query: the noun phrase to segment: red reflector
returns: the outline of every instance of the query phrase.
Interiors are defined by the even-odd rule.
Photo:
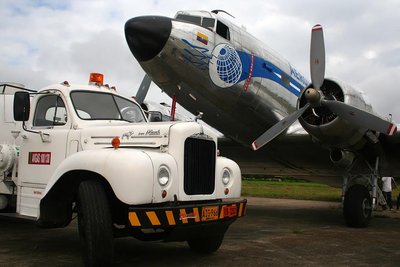
[[[162,192],[162,198],[165,198],[167,196],[167,192],[168,191],[164,190]]]
[[[225,195],[229,194],[229,189],[227,188],[226,187],[224,191]]]
[[[115,137],[113,138],[111,143],[114,148],[117,149],[118,149],[120,145],[120,141],[119,137]]]

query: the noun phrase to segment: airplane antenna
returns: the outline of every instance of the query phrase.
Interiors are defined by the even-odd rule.
[[[229,13],[223,10],[213,10],[210,12],[217,14],[220,12],[225,13],[235,19],[235,17]]]

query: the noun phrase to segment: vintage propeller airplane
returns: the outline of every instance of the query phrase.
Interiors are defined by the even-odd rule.
[[[342,186],[343,212],[347,225],[354,227],[364,227],[368,225],[372,211],[378,203],[383,204],[384,200],[377,184],[382,175],[400,176],[399,154],[400,140],[396,124],[375,114],[371,106],[364,98],[362,93],[336,79],[325,78],[325,52],[322,26],[317,25],[312,28],[310,65],[311,73],[311,83],[291,64],[249,33],[242,27],[236,25],[220,10],[210,11],[179,11],[174,18],[155,16],[143,16],[130,19],[125,26],[125,34],[130,50],[148,75],[161,89],[193,114],[204,112],[203,120],[224,134],[225,138],[220,140],[219,147],[224,155],[228,155],[239,163],[243,173],[277,175],[290,175]],[[298,120],[303,128],[292,124]],[[265,147],[274,137],[279,137]]]

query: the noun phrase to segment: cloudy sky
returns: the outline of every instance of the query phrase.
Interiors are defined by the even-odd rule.
[[[235,16],[238,24],[246,26],[247,30],[292,63],[309,79],[309,48],[311,27],[318,22],[324,26],[325,43],[327,56],[326,76],[337,78],[365,92],[376,111],[382,115],[392,113],[395,120],[400,123],[400,84],[395,78],[400,76],[400,0],[327,0],[323,1],[313,0],[253,0],[249,1],[225,0],[218,1],[214,0],[190,1],[186,0],[140,0],[87,1],[81,0],[62,1],[52,0],[0,0],[0,81],[9,81],[23,83],[29,88],[38,89],[49,84],[66,80],[77,83],[86,83],[90,72],[104,72],[106,82],[116,86],[126,96],[134,95],[143,77],[144,72],[131,54],[124,38],[124,24],[129,18],[144,15],[161,15],[173,17],[177,10],[196,9],[210,10],[223,9]],[[148,98],[158,101],[170,101],[157,87],[152,85]]]

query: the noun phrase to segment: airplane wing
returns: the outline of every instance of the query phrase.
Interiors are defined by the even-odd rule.
[[[295,134],[291,135],[285,135],[276,139],[264,147],[255,152],[250,147],[246,147],[230,139],[226,138],[219,139],[218,145],[222,155],[235,160],[241,168],[243,174],[246,176],[258,175],[263,176],[287,176],[306,179],[305,180],[321,182],[334,186],[340,186],[342,181],[340,170],[333,169],[333,165],[329,158],[329,151],[324,149],[319,145],[313,142],[309,134]]]
[[[319,182],[338,187],[342,186],[342,182],[343,176],[347,170],[334,165],[330,159],[330,155],[329,150],[325,149],[319,144],[314,142],[308,133],[302,132],[283,135],[279,137],[264,147],[255,152],[250,147],[246,147],[228,138],[224,137],[219,139],[219,147],[222,156],[228,157],[236,161],[240,165],[242,172],[245,176],[287,176],[305,179],[305,180]],[[400,152],[400,133],[390,136],[380,134],[379,141],[379,147],[372,149],[377,149],[381,150],[381,158],[380,171],[382,175],[400,177]],[[370,151],[364,151],[367,155]]]

